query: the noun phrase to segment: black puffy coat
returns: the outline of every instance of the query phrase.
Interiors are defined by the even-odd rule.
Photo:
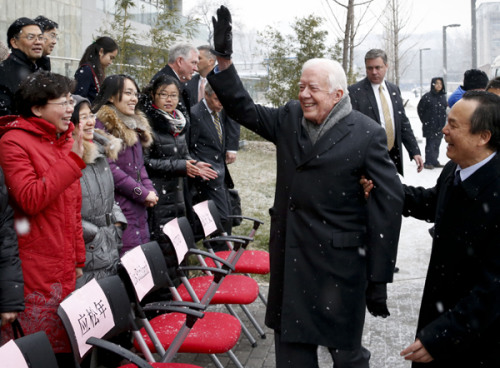
[[[13,212],[12,208],[8,205],[8,195],[6,186],[4,183],[4,177],[3,172],[0,168],[0,313],[9,312],[20,311],[24,310],[24,298],[23,277],[19,255],[17,237],[14,227]]]
[[[187,175],[186,164],[186,160],[192,159],[189,153],[186,141],[186,127],[180,133],[175,134],[166,116],[157,109],[148,104],[145,111],[153,131],[153,143],[149,148],[145,150],[144,156],[147,172],[158,194],[159,198],[157,205],[150,210],[149,217],[151,240],[157,240],[161,239],[162,230],[163,225],[174,218],[186,215],[185,200],[185,192],[186,184],[185,179]],[[181,114],[177,109],[177,114]]]
[[[426,138],[430,138],[440,133],[446,123],[447,113],[446,115],[447,102],[443,79],[439,77],[435,78],[432,78],[431,87],[431,91],[423,95],[417,106],[417,112],[422,123],[423,135]],[[437,92],[434,87],[437,80],[441,80],[443,87],[442,91]]]

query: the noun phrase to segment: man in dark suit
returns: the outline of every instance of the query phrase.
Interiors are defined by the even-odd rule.
[[[197,46],[199,53],[198,74],[194,75],[191,80],[185,83],[185,87],[189,93],[191,106],[193,106],[202,100],[204,96],[204,88],[206,84],[206,77],[209,72],[213,69],[215,65],[216,59],[215,55],[210,52],[210,45]]]
[[[199,201],[210,199],[214,201],[220,214],[222,223],[227,233],[231,235],[231,221],[228,216],[231,215],[229,203],[228,182],[232,182],[227,167],[227,163],[234,162],[239,140],[239,125],[227,117],[217,96],[207,82],[205,86],[205,96],[200,102],[191,108],[191,123],[189,143],[189,149],[192,156],[195,160],[209,163],[212,169],[217,172],[218,178],[210,180],[193,179],[197,192]]]
[[[403,143],[411,159],[416,160],[418,173],[423,169],[423,160],[409,120],[406,115],[400,91],[397,86],[384,80],[386,72],[388,68],[386,53],[382,50],[376,49],[371,49],[365,56],[366,78],[355,84],[349,86],[349,93],[353,109],[357,110],[379,123],[386,131],[388,138],[388,148],[390,156],[396,166],[399,173],[403,176],[402,149]]]
[[[447,367],[500,367],[500,221],[500,157],[498,153],[500,146],[500,97],[487,92],[471,91],[464,94],[463,98],[454,105],[449,114],[447,125],[442,129],[448,146],[447,154],[451,161],[444,167],[435,187],[428,189],[405,186],[405,201],[404,214],[435,223],[432,251],[421,306],[415,342],[400,353],[413,363],[412,367],[442,368]]]
[[[401,221],[403,191],[395,168],[388,155],[384,130],[378,124],[352,108],[347,91],[347,80],[342,67],[335,61],[324,59],[313,59],[304,64],[300,84],[299,101],[291,101],[280,108],[269,108],[255,104],[243,86],[231,61],[231,15],[223,5],[217,12],[218,20],[214,20],[214,42],[218,65],[208,76],[208,80],[219,97],[225,110],[231,118],[275,144],[277,152],[276,200],[270,210],[271,218],[270,252],[271,272],[266,319],[266,324],[275,331],[276,367],[317,367],[317,346],[327,346],[337,367],[368,367],[370,353],[360,345],[366,306],[373,315],[385,317],[389,315],[386,303],[386,283],[392,281]],[[369,174],[378,177],[377,196],[364,201],[362,188],[358,184],[360,175]]]
[[[173,46],[168,53],[168,63],[159,71],[155,75],[151,80],[152,83],[159,75],[168,75],[178,80],[181,86],[181,95],[179,99],[179,103],[177,108],[181,111],[189,122],[190,116],[190,109],[191,105],[189,92],[184,88],[185,82],[189,81],[197,70],[199,55],[198,50],[193,46],[189,44],[180,43]]]

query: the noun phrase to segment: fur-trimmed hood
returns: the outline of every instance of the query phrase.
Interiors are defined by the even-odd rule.
[[[119,112],[111,105],[103,105],[97,113],[97,117],[109,133],[123,141],[125,147],[132,147],[137,141],[139,136],[142,147],[148,147],[152,144],[153,140],[149,123],[145,115],[139,111],[134,116],[127,116]]]
[[[83,142],[84,147],[84,151],[82,159],[87,165],[95,162],[96,158],[101,155],[105,155],[109,159],[113,161],[117,159],[118,155],[122,148],[122,140],[111,135],[100,129],[96,129],[94,133],[94,139],[92,142],[86,141]]]

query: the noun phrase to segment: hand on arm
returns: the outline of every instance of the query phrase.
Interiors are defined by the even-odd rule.
[[[367,287],[366,294],[366,303],[368,311],[375,317],[379,317],[385,318],[390,316],[387,306],[387,286],[385,283],[381,283],[369,282]]]
[[[217,19],[212,17],[214,32],[214,50],[211,51],[217,56],[218,67],[220,71],[227,69],[232,64],[231,59],[232,51],[232,18],[228,9],[224,6],[221,6],[217,11]]]
[[[433,358],[426,349],[417,337],[416,341],[409,346],[400,353],[400,355],[405,357],[405,360],[408,360],[419,363],[426,363],[430,362],[434,360]]]
[[[365,200],[369,198],[369,194],[374,187],[373,181],[368,179],[363,175],[362,175],[359,183],[363,188]]]
[[[156,193],[154,191],[150,191],[147,196],[145,202],[146,207],[152,207],[156,205],[158,201],[158,197]]]

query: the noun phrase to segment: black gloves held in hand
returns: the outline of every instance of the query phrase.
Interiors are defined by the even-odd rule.
[[[379,283],[369,282],[366,291],[366,305],[368,310],[373,316],[385,318],[389,316],[390,314],[387,307],[387,285],[384,283]]]
[[[211,50],[211,52],[218,56],[228,59],[230,59],[233,52],[232,45],[232,20],[231,15],[228,9],[224,6],[220,6],[220,7],[217,11],[217,19],[214,17],[212,17],[213,26],[214,30],[214,50]]]

